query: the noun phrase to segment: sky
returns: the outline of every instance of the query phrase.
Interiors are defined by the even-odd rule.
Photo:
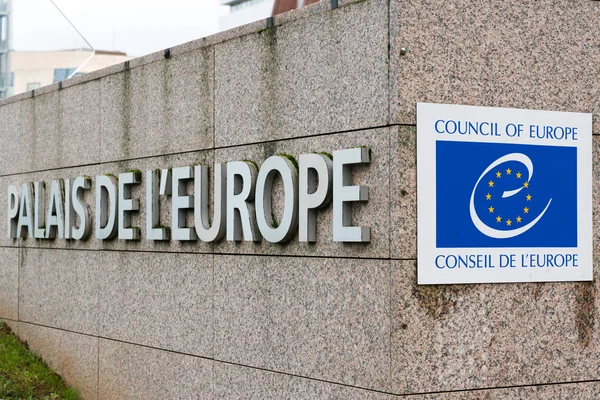
[[[219,28],[219,16],[227,13],[229,8],[218,5],[220,0],[53,0],[57,5],[96,50],[123,51],[132,56],[140,56],[218,32]],[[50,0],[13,0],[12,29],[12,46],[16,51],[59,50],[88,47],[84,41],[61,15]]]

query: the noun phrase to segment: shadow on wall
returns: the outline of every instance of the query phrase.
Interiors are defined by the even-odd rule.
[[[274,6],[272,15],[277,15],[297,8],[298,4],[298,0],[276,0]],[[318,2],[320,0],[304,0],[301,5],[304,6]]]

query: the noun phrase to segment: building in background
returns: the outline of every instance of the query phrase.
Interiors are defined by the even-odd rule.
[[[16,51],[10,52],[10,60],[11,72],[10,80],[12,84],[12,95],[35,89],[75,76],[90,72],[132,59],[123,52],[82,49],[83,50],[48,51],[32,52],[22,52]]]
[[[13,0],[0,0],[0,99],[51,84],[75,76],[90,72],[132,59],[126,53],[115,51],[106,51],[87,49],[61,50],[55,51],[18,51],[14,49],[12,39],[12,17],[14,9]]]
[[[221,0],[221,5],[230,6],[229,14],[221,17],[220,24],[220,29],[225,30],[246,24],[251,22],[289,11],[293,9],[317,2],[319,0]]]
[[[10,42],[10,35],[11,31],[10,26],[10,16],[12,8],[10,0],[0,0],[0,98],[11,96],[10,65],[9,61]]]

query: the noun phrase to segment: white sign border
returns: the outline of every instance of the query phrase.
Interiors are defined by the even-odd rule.
[[[593,239],[592,218],[592,114],[550,111],[426,103],[417,103],[417,247],[418,285],[442,284],[497,283],[571,281],[593,281],[593,268],[592,243]],[[504,268],[458,269],[440,269],[435,267],[435,256],[440,253],[465,254],[481,254],[483,249],[436,249],[436,142],[440,137],[433,130],[433,124],[436,120],[450,117],[456,120],[474,120],[473,115],[479,121],[501,122],[506,121],[527,124],[578,126],[577,156],[578,226],[578,245],[577,249],[537,248],[529,250],[521,248],[490,248],[485,252],[495,258],[500,254],[510,253],[520,257],[524,254],[539,253],[578,253],[578,267],[517,268]],[[488,137],[472,136],[466,140],[460,135],[447,135],[442,138],[448,141],[528,144],[556,146],[569,145],[561,140],[522,138],[517,142],[507,140],[507,136],[500,136],[501,140]]]

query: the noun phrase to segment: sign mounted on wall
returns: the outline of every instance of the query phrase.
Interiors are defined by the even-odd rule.
[[[593,279],[592,250],[592,115],[588,114],[482,107],[418,103],[417,108],[418,263],[418,284],[434,284],[565,281],[587,281]]]
[[[236,161],[216,164],[212,167],[201,165],[146,171],[145,177],[146,195],[145,210],[146,220],[145,239],[152,241],[188,241],[217,242],[225,239],[232,242],[248,241],[255,242],[285,243],[297,235],[300,242],[316,243],[317,212],[331,203],[333,209],[332,230],[334,242],[369,243],[371,239],[370,227],[352,225],[352,204],[369,200],[369,186],[352,184],[352,166],[359,164],[370,164],[372,151],[366,147],[333,151],[333,155],[326,153],[301,154],[297,160],[289,154],[274,155],[266,159],[260,167],[253,161]],[[90,177],[82,176],[72,179],[57,179],[50,182],[48,196],[45,182],[31,182],[18,185],[8,185],[6,233],[10,239],[63,240],[85,240],[91,236],[93,227],[96,239],[137,241],[142,239],[142,228],[133,225],[135,216],[140,210],[140,198],[133,198],[132,187],[145,183],[142,171],[132,170],[121,174]],[[280,175],[283,192],[283,215],[279,222],[274,218],[272,196],[276,175]],[[171,207],[171,226],[164,226],[160,218],[160,210],[167,207]],[[85,191],[95,192],[95,214],[84,200]],[[213,173],[212,222],[209,213],[210,169]],[[194,226],[187,226],[188,214],[193,217]],[[193,187],[192,194],[188,193],[188,185]]]

